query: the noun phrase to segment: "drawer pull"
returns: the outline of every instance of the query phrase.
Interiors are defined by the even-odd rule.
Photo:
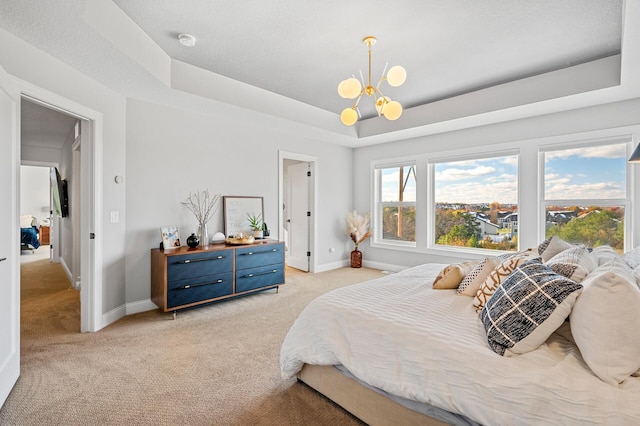
[[[176,290],[181,290],[193,288],[203,286],[209,285],[222,283],[224,281],[221,279],[219,279],[213,282],[202,283],[189,285],[189,284],[176,288]]]
[[[243,255],[247,255],[264,254],[275,252],[279,251],[277,249],[273,249],[269,251],[249,252],[240,254]]]
[[[209,261],[214,260],[219,260],[224,258],[224,256],[220,255],[219,256],[207,258],[197,259],[187,259],[183,261],[178,261],[174,263],[176,264],[187,264],[195,262]]]
[[[277,270],[270,270],[272,271],[262,272],[263,273],[248,274],[242,277],[245,278],[250,278],[256,276],[265,275],[269,274],[276,273],[279,271]]]

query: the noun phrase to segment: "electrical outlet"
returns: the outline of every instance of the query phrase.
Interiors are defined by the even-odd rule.
[[[119,212],[117,211],[111,211],[110,214],[110,222],[113,223],[118,223],[119,221]]]

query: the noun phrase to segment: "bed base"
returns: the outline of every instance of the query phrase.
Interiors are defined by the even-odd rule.
[[[340,373],[335,367],[305,364],[297,376],[299,380],[303,382],[369,425],[373,426],[394,424],[401,425],[443,426],[447,424],[426,415],[410,409],[364,386],[357,381]]]

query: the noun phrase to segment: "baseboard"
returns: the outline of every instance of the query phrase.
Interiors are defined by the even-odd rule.
[[[103,328],[109,325],[122,318],[126,315],[126,305],[122,305],[117,307],[102,315],[102,328]]]
[[[392,272],[399,272],[407,268],[407,267],[396,265],[383,263],[379,262],[369,261],[363,261],[363,266],[369,268]]]
[[[367,261],[363,261],[363,266],[369,268],[376,269],[384,271],[393,272],[399,272],[407,268],[406,267],[397,265],[389,264],[378,262]],[[350,260],[344,260],[342,261],[334,262],[326,264],[321,265],[317,267],[315,272],[323,272],[350,266]]]
[[[59,263],[61,264],[68,279],[69,283],[73,285],[73,281],[72,274],[63,257],[60,257],[59,259]]]
[[[126,315],[129,315],[158,309],[158,306],[149,299],[128,303],[126,305]]]

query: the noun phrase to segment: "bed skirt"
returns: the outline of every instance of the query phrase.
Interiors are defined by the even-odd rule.
[[[305,364],[297,376],[299,380],[322,394],[342,407],[361,420],[371,426],[395,424],[404,425],[441,426],[449,424],[408,408],[378,392],[366,387],[355,379],[347,376],[341,372],[334,366],[324,366]]]

